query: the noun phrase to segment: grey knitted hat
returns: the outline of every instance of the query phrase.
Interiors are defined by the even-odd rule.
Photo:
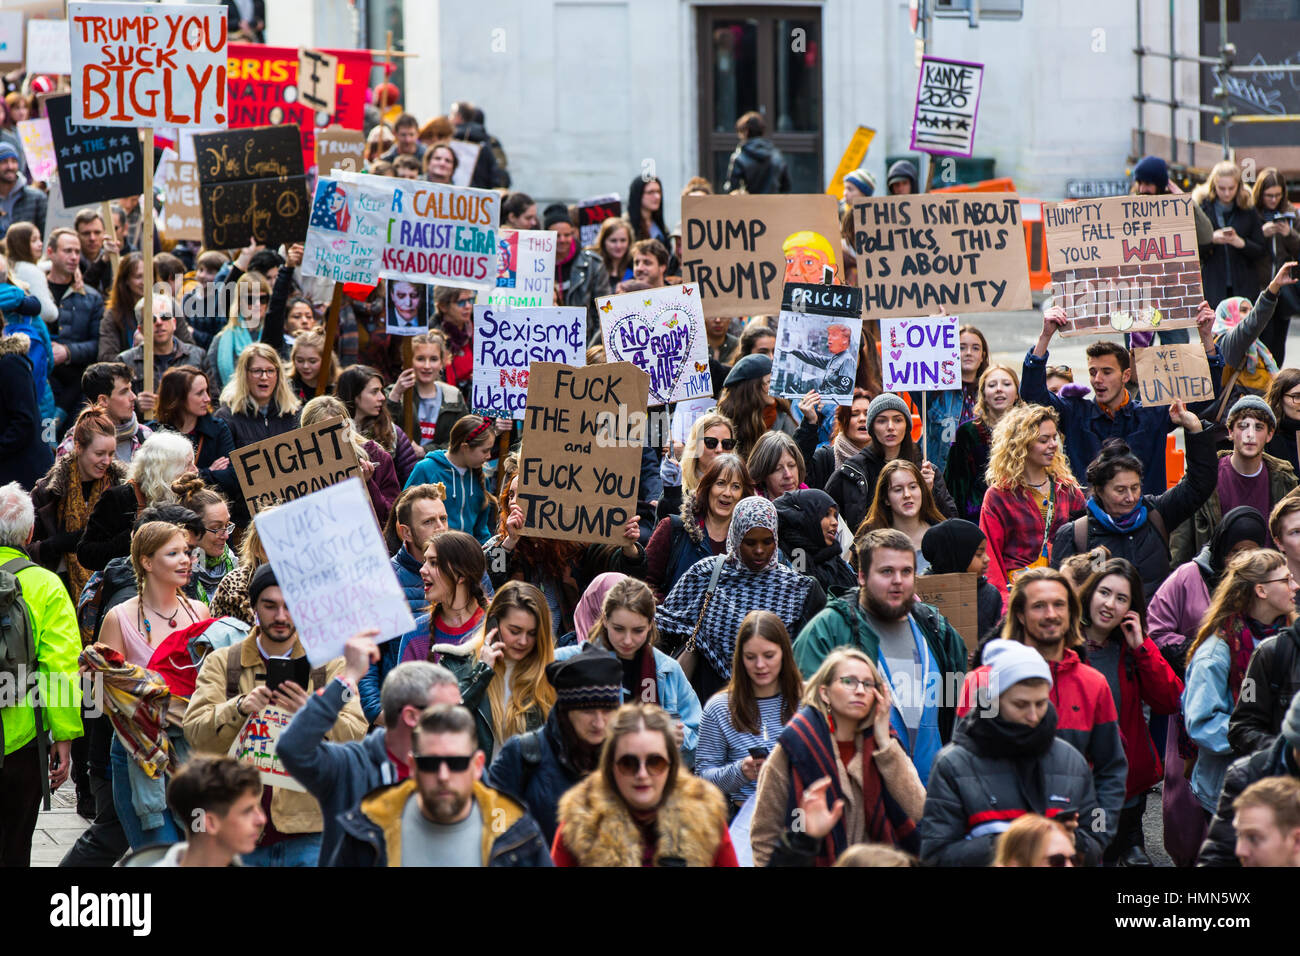
[[[911,411],[905,402],[895,394],[885,392],[879,395],[871,401],[868,410],[867,427],[870,432],[876,418],[885,411],[892,410],[901,413],[910,424],[911,418]]]
[[[1247,394],[1238,399],[1230,409],[1229,418],[1241,411],[1247,410],[1258,413],[1268,421],[1271,427],[1276,428],[1277,423],[1274,411],[1261,397]]]

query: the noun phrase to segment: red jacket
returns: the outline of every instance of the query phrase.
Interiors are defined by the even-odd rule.
[[[1154,714],[1175,714],[1179,712],[1184,686],[1153,641],[1148,637],[1137,651],[1131,650],[1126,641],[1121,643],[1119,670],[1120,692],[1119,728],[1128,764],[1126,799],[1147,791],[1163,778],[1163,765],[1150,734],[1142,705],[1147,704]]]
[[[984,496],[979,525],[986,538],[989,566],[986,579],[1001,591],[1005,602],[1008,591],[1007,575],[1033,563],[1039,557],[1044,538],[1043,516],[1029,492],[1019,487],[1010,491],[991,486]],[[1078,486],[1056,482],[1055,507],[1048,542],[1049,553],[1057,529],[1068,520],[1071,514],[1082,510],[1087,502]]]

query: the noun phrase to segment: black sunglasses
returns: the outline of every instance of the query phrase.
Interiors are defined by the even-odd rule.
[[[666,772],[669,766],[668,758],[659,754],[650,754],[643,760],[634,754],[626,754],[615,760],[615,765],[618,770],[628,776],[633,776],[640,770],[643,765],[649,774],[657,776]]]
[[[720,442],[724,451],[731,451],[736,447],[737,440],[733,438],[726,438],[720,439],[713,436],[703,436],[701,439],[708,450],[715,450]]]
[[[413,757],[417,768],[421,772],[437,774],[445,764],[452,773],[465,772],[469,767],[474,756],[458,756],[418,755]]]
[[[1063,868],[1067,866],[1067,862],[1071,867],[1077,864],[1077,854],[1069,854],[1059,853],[1049,855],[1046,859],[1049,867],[1056,868]]]

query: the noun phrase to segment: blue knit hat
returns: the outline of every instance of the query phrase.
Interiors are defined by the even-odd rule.
[[[742,358],[736,363],[728,374],[724,382],[724,387],[729,388],[752,379],[760,379],[772,372],[772,360],[765,355],[754,353]]]
[[[1153,155],[1148,155],[1138,162],[1133,171],[1133,178],[1134,182],[1153,184],[1162,190],[1167,187],[1169,177],[1167,164],[1163,158]]]
[[[0,141],[0,160],[11,158],[21,161],[18,151],[12,144]]]
[[[851,183],[865,196],[873,196],[876,189],[876,181],[873,175],[864,168],[859,168],[847,174],[844,178],[844,183]]]

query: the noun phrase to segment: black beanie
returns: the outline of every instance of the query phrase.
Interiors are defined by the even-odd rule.
[[[274,571],[269,563],[264,563],[255,570],[250,580],[248,591],[249,602],[250,606],[255,606],[261,593],[269,587],[279,587]]]
[[[922,541],[922,554],[930,564],[932,573],[966,573],[981,543],[985,542],[985,536],[976,524],[963,519],[949,519],[934,525],[925,532]]]
[[[1264,516],[1254,507],[1242,505],[1234,508],[1223,515],[1210,543],[1211,563],[1214,571],[1221,574],[1225,569],[1228,555],[1232,548],[1243,541],[1252,542],[1257,548],[1263,548],[1267,534],[1267,526]]]

